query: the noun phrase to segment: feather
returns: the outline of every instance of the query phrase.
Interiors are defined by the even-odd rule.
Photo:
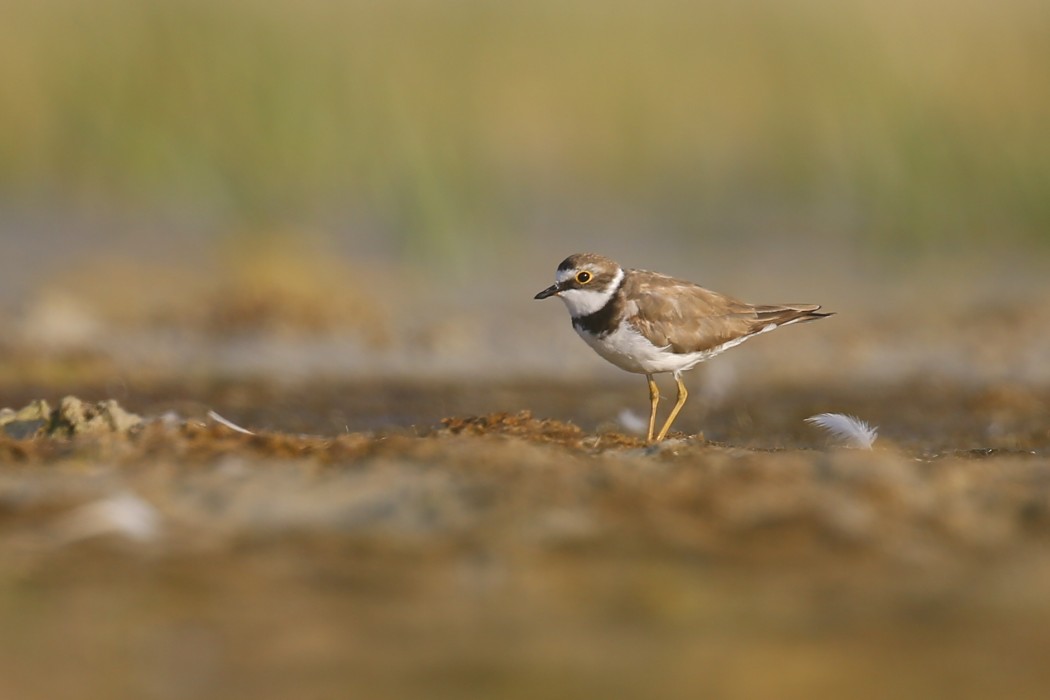
[[[236,432],[248,435],[255,435],[255,433],[236,424],[222,416],[213,410],[209,410],[207,414],[212,420]]]
[[[873,427],[856,417],[837,413],[823,413],[805,419],[806,422],[817,426],[827,431],[835,438],[842,440],[847,447],[871,450],[878,434],[878,426]]]
[[[645,435],[648,425],[646,419],[639,416],[629,409],[623,408],[618,416],[618,421],[621,427],[627,432],[636,434]]]
[[[79,506],[62,518],[56,525],[56,532],[61,542],[66,544],[105,535],[114,535],[138,542],[146,542],[156,539],[161,533],[161,515],[150,503],[130,492],[123,492]]]

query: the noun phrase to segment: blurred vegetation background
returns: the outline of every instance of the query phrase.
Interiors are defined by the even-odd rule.
[[[58,209],[68,213],[115,212],[162,218],[173,212],[218,234],[295,227],[382,239],[397,259],[453,262],[504,249],[538,230],[561,236],[581,215],[638,221],[678,247],[766,237],[815,236],[844,238],[865,250],[925,255],[1011,243],[1026,249],[1050,239],[1050,4],[1037,0],[811,0],[734,2],[541,0],[519,3],[472,0],[168,0],[4,0],[0,30],[0,198],[9,210]]]

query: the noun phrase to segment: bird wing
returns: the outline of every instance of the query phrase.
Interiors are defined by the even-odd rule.
[[[769,327],[817,319],[830,314],[818,314],[819,305],[754,305],[707,289],[693,283],[646,271],[632,271],[625,281],[624,291],[627,301],[626,320],[651,342],[660,347],[669,346],[674,353],[691,353],[709,350],[732,340],[762,332]]]

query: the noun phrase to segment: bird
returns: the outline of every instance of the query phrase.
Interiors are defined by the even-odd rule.
[[[756,336],[784,326],[818,320],[832,315],[814,304],[755,305],[705,288],[697,284],[655,272],[639,269],[625,269],[612,259],[596,253],[576,253],[559,263],[553,284],[535,295],[534,299],[561,298],[569,311],[575,331],[597,354],[621,369],[646,376],[650,399],[647,443],[659,442],[664,439],[685,403],[689,394],[682,380],[682,373],[711,358]],[[659,391],[653,375],[671,372],[677,385],[676,403],[659,431],[655,431]]]

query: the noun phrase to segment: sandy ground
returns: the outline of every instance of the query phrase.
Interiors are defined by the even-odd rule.
[[[632,431],[648,409],[645,383],[604,364],[572,334],[563,307],[531,301],[558,261],[532,251],[500,280],[469,270],[458,286],[384,268],[305,257],[282,247],[255,257],[245,248],[229,268],[89,258],[10,295],[0,310],[0,407],[20,408],[37,399],[115,400],[144,420],[84,433],[69,428],[33,437],[37,424],[0,434],[0,698],[734,698],[1044,698],[1050,691],[1045,655],[1050,633],[1050,304],[1038,276],[951,274],[875,282],[833,258],[792,273],[776,247],[731,266],[705,260],[710,285],[759,301],[823,301],[838,316],[753,341],[689,374],[691,397],[669,442],[650,449]],[[804,419],[828,411],[857,415],[880,429],[874,451],[844,449]],[[248,436],[218,422],[212,412],[256,433]],[[681,260],[659,268],[686,275]]]
[[[350,384],[287,390],[240,384],[182,388],[259,433],[245,436],[206,417],[170,386],[127,398],[126,405],[155,418],[127,432],[67,438],[0,439],[0,631],[0,693],[3,697],[194,698],[597,697],[1043,697],[1050,686],[1041,651],[1049,641],[1050,431],[1046,430],[1050,393],[1016,387],[977,390],[937,385],[829,395],[786,385],[685,416],[684,429],[704,421],[706,438],[685,435],[652,449],[604,419],[602,407],[621,401],[645,402],[638,385],[521,383],[492,386]],[[800,420],[831,403],[885,424],[873,451],[840,449]],[[460,411],[489,401],[533,409],[474,417]],[[369,420],[389,427],[346,430]]]

